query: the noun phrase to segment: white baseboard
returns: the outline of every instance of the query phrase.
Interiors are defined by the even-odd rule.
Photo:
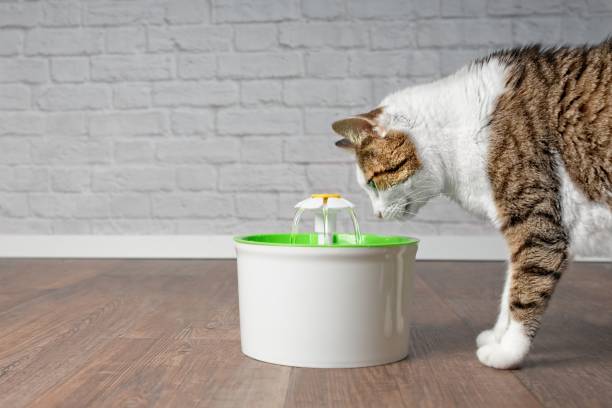
[[[0,235],[0,258],[115,258],[138,259],[230,259],[235,258],[234,246],[231,236],[217,235],[200,236],[194,235],[132,236],[101,235],[97,236],[87,235]],[[421,237],[417,259],[424,260],[476,260],[485,261],[506,259],[506,249],[502,238],[498,236],[429,236]],[[581,261],[611,261],[605,258],[582,258]]]

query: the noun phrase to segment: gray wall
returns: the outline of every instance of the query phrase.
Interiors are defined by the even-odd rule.
[[[436,0],[430,1],[374,0],[176,0],[66,1],[0,1],[0,234],[52,234],[227,233],[288,229],[294,203],[312,191],[340,191],[357,203],[364,230],[426,234],[483,234],[492,230],[444,200],[435,201],[409,224],[373,222],[365,196],[357,191],[349,156],[335,150],[329,126],[332,119],[369,109],[389,91],[439,77],[491,49],[540,40],[545,43],[599,41],[612,30],[612,0],[542,0],[538,1]]]

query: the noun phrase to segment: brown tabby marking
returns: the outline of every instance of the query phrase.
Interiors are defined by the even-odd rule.
[[[384,137],[379,136],[376,129],[376,120],[383,111],[383,107],[379,107],[367,113],[361,114],[355,117],[335,122],[332,126],[335,131],[345,137],[335,144],[340,147],[349,147],[355,149],[358,163],[363,172],[367,183],[373,181],[377,189],[383,190],[405,181],[421,167],[421,163],[417,155],[415,146],[406,133],[393,130],[386,133]]]
[[[377,189],[383,190],[400,183],[408,179],[412,175],[421,167],[421,163],[417,155],[415,146],[411,141],[408,135],[399,131],[389,131],[384,138],[375,135],[366,137],[356,149],[357,160],[368,182],[373,181]]]
[[[499,98],[491,120],[491,141],[488,170],[496,203],[502,220],[502,230],[510,246],[512,257],[512,282],[510,290],[510,309],[513,317],[525,325],[530,336],[535,335],[542,315],[558,281],[567,266],[568,248],[568,233],[562,222],[562,215],[558,166],[561,160],[570,177],[591,200],[612,205],[612,39],[591,48],[561,48],[553,50],[541,50],[537,47],[498,52],[487,58],[497,58],[510,67],[506,93]]]

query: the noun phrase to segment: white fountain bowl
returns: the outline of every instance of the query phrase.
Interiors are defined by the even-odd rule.
[[[316,234],[299,234],[302,238],[297,245],[286,241],[287,233],[236,238],[241,344],[243,353],[252,358],[266,362],[291,366],[328,368],[335,367],[359,367],[383,364],[404,359],[409,353],[409,316],[413,269],[418,240],[402,237],[363,236],[364,245],[355,245],[353,236],[335,235],[335,245],[318,247]]]

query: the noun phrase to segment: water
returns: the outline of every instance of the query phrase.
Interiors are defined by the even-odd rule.
[[[329,209],[325,207],[321,209],[323,216],[323,240],[322,245],[333,245],[333,234],[329,234]],[[305,209],[303,208],[298,208],[295,213],[291,230],[290,243],[295,244],[297,235],[299,232],[299,224]],[[348,208],[347,210],[351,219],[354,231],[355,244],[359,244],[362,242],[362,238],[359,226],[355,212],[353,208]]]
[[[328,235],[329,225],[329,211],[327,207],[323,207],[322,209],[323,217],[323,245],[329,245],[331,244],[330,240],[333,240],[333,237],[330,238]]]
[[[291,244],[295,244],[296,235],[298,234],[301,217],[305,209],[303,208],[298,208],[294,216],[291,232],[291,236],[290,238]]]
[[[360,244],[362,240],[359,226],[354,209],[349,207],[348,211],[352,221],[354,230],[355,242],[356,244]]]

